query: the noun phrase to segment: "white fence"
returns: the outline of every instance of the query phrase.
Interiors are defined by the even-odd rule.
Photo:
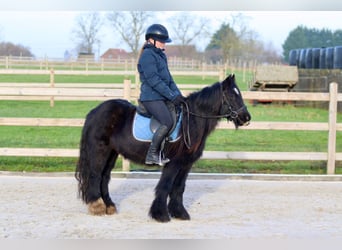
[[[337,123],[337,102],[342,102],[342,95],[337,92],[337,83],[330,83],[330,93],[286,92],[257,92],[247,91],[242,93],[245,100],[251,100],[260,99],[264,100],[295,101],[320,101],[329,102],[329,120],[323,123],[301,122],[253,122],[248,126],[240,129],[255,130],[297,130],[328,131],[328,143],[326,152],[236,152],[204,151],[202,159],[224,159],[247,160],[294,160],[327,161],[327,174],[335,174],[335,161],[342,161],[342,153],[336,151],[336,135],[337,131],[342,131],[342,124]],[[64,86],[36,84],[34,86],[19,84],[11,84],[10,88],[6,83],[0,84],[0,99],[31,100],[34,98],[36,100],[56,99],[65,100],[102,100],[120,97],[130,99],[134,98],[135,85],[128,80],[123,84],[116,84],[107,88],[102,88],[101,84],[93,88],[85,88],[84,84],[80,86],[76,84],[69,88]],[[83,126],[84,119],[35,118],[12,118],[0,117],[0,125],[27,126],[75,126],[79,127]],[[78,149],[27,148],[0,148],[0,155],[5,156],[23,156],[64,157],[78,157]],[[217,129],[235,129],[232,125],[225,122],[220,122]],[[123,171],[129,171],[129,163],[124,160]],[[191,90],[185,90],[180,86],[182,91],[186,92]],[[191,87],[200,87],[193,84]]]

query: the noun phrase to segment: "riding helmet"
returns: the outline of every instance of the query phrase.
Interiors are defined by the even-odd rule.
[[[167,30],[163,25],[159,24],[153,24],[147,28],[145,35],[145,40],[147,40],[150,38],[151,38],[164,43],[169,43],[172,41],[169,37],[168,31]]]

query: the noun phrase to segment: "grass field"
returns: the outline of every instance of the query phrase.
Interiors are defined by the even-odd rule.
[[[280,131],[254,130],[215,130],[206,143],[206,150],[225,151],[240,151],[325,152],[327,148],[327,141],[328,133],[324,131]],[[78,148],[82,128],[66,127],[40,127],[18,126],[0,126],[0,147],[36,147],[59,148]],[[326,170],[326,162],[286,161],[262,161],[200,160],[195,165],[192,171],[199,172],[250,173],[325,174]],[[84,118],[89,111],[100,102],[91,101],[57,101],[52,109],[47,101],[0,101],[0,117],[30,117],[53,118]],[[328,118],[328,110],[304,107],[299,107],[292,105],[259,105],[255,106],[247,104],[253,121],[286,121],[309,122],[326,122]],[[74,171],[77,159],[73,158],[12,157],[0,157],[0,170],[21,171]],[[123,81],[123,77],[103,76],[56,76],[55,82],[110,83]],[[0,82],[49,82],[48,76],[20,76],[0,75]],[[218,80],[213,78],[207,78],[203,81],[201,77],[175,77],[176,83],[198,83],[209,84]],[[342,153],[342,132],[337,132],[337,151]],[[238,81],[241,85],[241,89],[245,89],[247,84],[241,82],[242,76],[237,74]],[[342,164],[338,162],[336,172],[342,173]],[[145,167],[132,164],[132,170],[141,169]],[[338,114],[338,122],[342,122],[342,114]],[[116,171],[122,167],[119,161]]]

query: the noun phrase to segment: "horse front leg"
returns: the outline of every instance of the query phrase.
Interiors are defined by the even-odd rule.
[[[179,169],[178,167],[174,165],[172,161],[171,161],[164,167],[159,181],[155,189],[155,199],[154,199],[150,208],[149,215],[154,219],[157,221],[162,222],[166,222],[170,221],[170,217],[167,206],[167,199],[171,191],[173,184],[174,181]]]
[[[170,216],[178,219],[185,220],[190,220],[190,216],[186,209],[185,208],[183,202],[183,195],[185,190],[185,186],[189,171],[190,171],[192,165],[188,165],[190,166],[182,166],[182,168],[177,175],[173,184],[172,189],[170,193],[170,198],[168,206],[168,209]]]

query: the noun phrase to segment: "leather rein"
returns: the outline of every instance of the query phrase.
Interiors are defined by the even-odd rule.
[[[182,102],[182,106],[186,107],[185,108],[185,112],[187,113],[187,125],[188,123],[187,129],[184,128],[184,124],[183,126],[184,142],[188,149],[190,149],[191,145],[191,141],[189,129],[189,123],[190,115],[205,119],[214,119],[227,118],[227,120],[232,120],[237,118],[240,112],[246,109],[246,106],[244,105],[238,109],[234,111],[231,105],[222,88],[222,85],[220,85],[221,90],[222,94],[222,104],[224,104],[228,105],[229,109],[229,113],[220,115],[208,115],[198,114],[191,111],[190,110],[188,105],[186,102]]]

